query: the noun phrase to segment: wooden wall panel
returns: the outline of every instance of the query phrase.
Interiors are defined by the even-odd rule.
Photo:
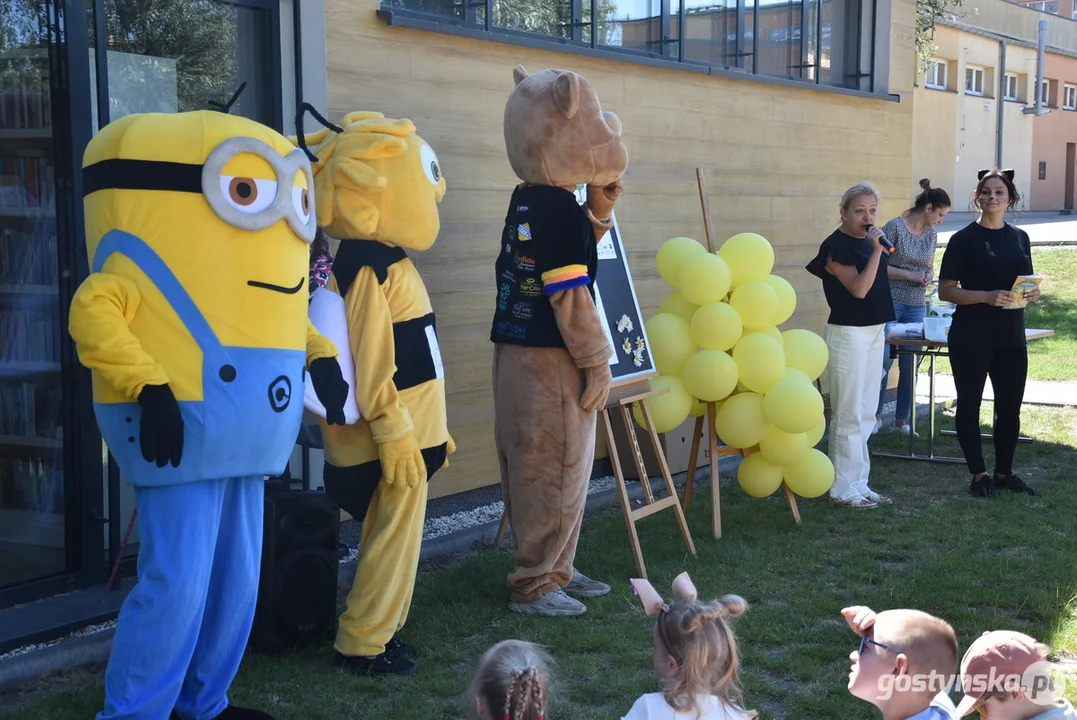
[[[459,451],[431,487],[432,497],[499,482],[493,435],[489,326],[495,294],[493,264],[498,251],[502,223],[515,179],[505,155],[502,126],[504,103],[513,85],[512,68],[522,62],[531,72],[554,66],[579,71],[596,87],[604,107],[621,116],[631,160],[617,211],[644,316],[650,316],[669,289],[654,270],[653,257],[662,241],[684,234],[704,240],[694,167],[706,167],[716,240],[720,241],[740,231],[756,231],[769,238],[776,250],[776,268],[798,291],[798,310],[787,326],[821,331],[828,311],[818,281],[802,270],[821,240],[837,226],[837,202],[844,188],[863,179],[874,181],[884,195],[881,221],[905,208],[910,184],[911,74],[909,34],[898,29],[912,26],[913,0],[895,0],[893,40],[898,61],[892,61],[891,91],[903,95],[900,103],[843,96],[810,88],[786,88],[754,82],[559,53],[384,25],[376,16],[377,0],[327,0],[329,118],[335,121],[351,110],[378,110],[391,117],[410,117],[439,156],[449,187],[440,209],[443,230],[431,251],[414,255],[437,310],[448,384],[449,421]]]

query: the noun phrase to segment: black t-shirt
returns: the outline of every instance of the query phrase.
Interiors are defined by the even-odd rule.
[[[491,342],[542,347],[565,347],[549,298],[554,293],[586,285],[593,299],[598,260],[594,229],[574,193],[553,186],[530,186],[513,190],[501,240],[501,250],[495,265],[497,295],[491,334]]]
[[[887,273],[887,257],[885,252],[880,255],[876,276],[868,292],[863,299],[857,298],[833,275],[826,270],[828,257],[838,264],[855,267],[859,273],[864,270],[872,254],[872,243],[866,238],[855,238],[846,234],[839,229],[826,238],[820,246],[818,255],[805,267],[808,271],[822,280],[824,293],[831,311],[827,324],[864,327],[884,324],[896,319]]]
[[[952,235],[946,246],[938,279],[957,281],[962,289],[978,291],[1011,290],[1018,275],[1034,273],[1028,234],[1008,224],[999,229],[986,229],[975,221]],[[956,306],[948,338],[950,344],[960,343],[968,345],[1022,347],[1027,346],[1023,309],[1005,309],[979,303]]]

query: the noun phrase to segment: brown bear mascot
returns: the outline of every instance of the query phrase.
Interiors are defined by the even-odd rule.
[[[611,588],[574,570],[574,561],[595,450],[597,411],[605,406],[611,381],[609,362],[614,352],[594,300],[598,242],[612,226],[612,215],[628,160],[618,117],[601,109],[597,95],[586,80],[572,71],[549,69],[530,75],[520,65],[514,69],[515,87],[506,104],[504,128],[508,158],[521,183],[512,191],[496,265],[497,297],[492,329],[496,444],[500,465],[504,502],[515,539],[515,570],[509,577],[512,611],[547,615],[582,615],[587,607],[575,598],[605,595]],[[578,185],[587,185],[586,204],[581,207],[574,194]]]

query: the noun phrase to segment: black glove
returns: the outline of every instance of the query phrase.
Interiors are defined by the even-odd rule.
[[[334,358],[321,358],[312,362],[309,369],[310,375],[317,397],[326,410],[326,419],[328,424],[345,425],[344,405],[347,399],[349,385],[343,378],[338,361]]]
[[[137,400],[142,408],[140,435],[141,448],[144,459],[148,462],[155,462],[158,468],[164,468],[170,461],[173,467],[178,467],[181,460],[183,445],[184,427],[178,403],[168,385],[145,385]]]

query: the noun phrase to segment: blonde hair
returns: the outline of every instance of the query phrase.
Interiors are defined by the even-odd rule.
[[[534,644],[518,640],[507,640],[496,644],[487,650],[481,658],[472,683],[471,696],[482,698],[490,714],[500,720],[539,720],[544,717],[550,682],[549,657]]]
[[[872,196],[878,205],[881,201],[880,195],[873,184],[869,182],[860,182],[847,189],[843,194],[839,205],[841,209],[847,211],[853,199],[857,197],[868,195]]]
[[[677,662],[677,672],[663,684],[662,693],[667,703],[676,711],[685,712],[691,709],[699,716],[703,713],[697,702],[697,695],[715,695],[726,704],[739,707],[739,655],[735,636],[728,622],[730,617],[743,615],[749,606],[741,596],[729,594],[709,603],[694,601],[681,601],[673,603],[659,617],[658,633],[667,653]]]

